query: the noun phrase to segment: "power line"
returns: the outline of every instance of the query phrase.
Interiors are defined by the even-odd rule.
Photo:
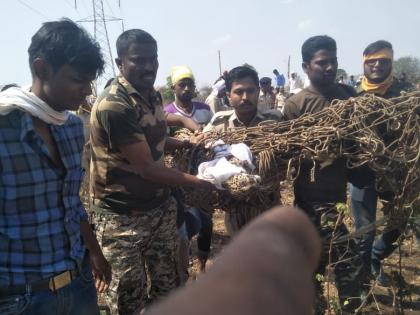
[[[32,11],[43,17],[47,19],[49,19],[49,17],[48,17],[42,13],[32,7],[26,3],[22,0],[18,0],[19,4],[20,3]]]
[[[109,3],[108,0],[106,0],[106,3],[112,15],[115,16],[114,12],[113,12],[112,8]]]
[[[103,49],[104,54],[103,54],[105,62],[105,70],[102,76],[96,80],[96,89],[98,86],[102,86],[103,81],[107,80],[112,77],[115,77],[116,73],[111,48],[107,27],[107,23],[113,21],[122,21],[122,19],[117,17],[107,16],[104,9],[104,0],[91,0],[93,10],[92,15],[77,22],[82,23],[93,23],[94,30],[93,33],[95,38]],[[108,1],[109,0],[105,0],[106,4],[110,7]]]
[[[82,1],[82,3],[86,12],[89,12],[90,10],[90,8],[88,8],[86,3],[84,2],[86,1]]]
[[[72,4],[71,5],[70,0],[65,0],[65,1],[71,8],[75,10],[80,18],[82,17],[80,13],[77,8],[76,3]]]
[[[65,1],[71,8],[75,9],[77,8],[68,1],[70,0],[65,0]]]

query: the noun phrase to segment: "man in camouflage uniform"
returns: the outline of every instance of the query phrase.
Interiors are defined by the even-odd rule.
[[[117,54],[116,62],[121,73],[99,97],[93,107],[91,117],[91,136],[92,154],[90,183],[91,207],[94,211],[98,238],[103,250],[113,269],[113,278],[106,296],[107,303],[113,314],[129,314],[162,296],[167,294],[179,285],[179,278],[176,261],[178,240],[176,224],[176,213],[177,203],[171,195],[169,186],[193,186],[197,188],[213,188],[211,184],[202,181],[195,177],[164,166],[164,149],[179,148],[185,144],[179,142],[167,141],[165,116],[160,99],[153,87],[158,67],[157,52],[157,44],[154,38],[146,32],[138,29],[133,29],[122,33],[117,40]]]
[[[315,224],[323,241],[322,255],[318,273],[323,276],[327,265],[334,266],[335,280],[341,305],[343,312],[355,310],[360,305],[361,274],[362,266],[354,241],[334,244],[330,250],[332,240],[348,235],[348,231],[337,209],[337,204],[346,202],[347,167],[345,159],[338,159],[327,165],[315,162],[302,161],[298,175],[294,183],[294,189],[295,205],[304,210]],[[305,41],[302,47],[303,69],[309,78],[311,85],[288,99],[285,104],[284,111],[285,119],[290,120],[295,119],[307,113],[316,113],[331,105],[331,101],[335,99],[348,99],[356,94],[352,87],[335,82],[337,67],[336,44],[335,40],[327,36],[314,36]],[[320,282],[316,281],[318,292],[316,310],[316,314],[323,314],[324,301]]]
[[[392,73],[393,63],[393,49],[391,43],[383,40],[380,40],[368,45],[363,53],[363,60],[364,76],[362,81],[357,90],[358,95],[373,94],[383,98],[390,98],[400,96],[401,92],[406,90],[407,85],[395,78]],[[360,252],[365,270],[366,280],[368,284],[370,276],[374,277],[379,285],[388,287],[391,283],[389,277],[384,274],[381,267],[381,261],[391,255],[397,245],[393,244],[398,239],[401,234],[401,229],[397,228],[388,230],[381,235],[374,243],[375,235],[375,230],[368,231],[361,238],[359,242]],[[375,186],[376,178],[375,173],[367,166],[363,166],[353,171],[352,177],[354,178],[350,187],[351,203],[352,212],[355,220],[355,225],[357,230],[376,221],[376,214],[378,194]],[[384,206],[393,199],[393,194],[389,192],[379,194],[383,201]],[[384,129],[380,126],[380,130]]]
[[[258,103],[260,90],[259,87],[259,80],[257,72],[252,68],[245,66],[240,66],[233,69],[227,74],[226,83],[227,96],[231,105],[233,110],[222,111],[215,114],[209,124],[204,128],[203,132],[214,131],[218,131],[222,132],[235,130],[240,127],[253,127],[264,121],[270,120],[277,121],[283,120],[283,116],[280,111],[274,110],[264,110],[258,109]],[[231,235],[248,222],[243,222],[236,211],[230,211],[225,214],[225,224],[228,231]]]

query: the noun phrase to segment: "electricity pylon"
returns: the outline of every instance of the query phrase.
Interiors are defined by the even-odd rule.
[[[105,62],[105,67],[104,72],[101,77],[97,79],[94,85],[94,91],[95,97],[98,90],[102,90],[107,80],[111,78],[116,76],[115,66],[114,63],[109,37],[108,35],[107,22],[115,21],[119,21],[123,22],[124,21],[120,18],[109,16],[105,14],[103,0],[92,0],[93,15],[78,21],[80,23],[94,23],[94,37],[101,47],[103,55]],[[119,3],[120,6],[120,0]]]

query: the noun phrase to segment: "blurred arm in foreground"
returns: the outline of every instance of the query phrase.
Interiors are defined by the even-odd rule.
[[[181,314],[185,315],[196,314],[199,308],[201,315],[219,314],[240,315],[256,314],[312,314],[312,309],[314,296],[313,279],[313,273],[318,263],[320,251],[320,242],[318,234],[305,214],[300,211],[290,207],[276,207],[256,219],[247,226],[222,253],[208,273],[202,276],[199,281],[192,285],[178,291],[163,302],[152,308],[145,313],[149,315]]]

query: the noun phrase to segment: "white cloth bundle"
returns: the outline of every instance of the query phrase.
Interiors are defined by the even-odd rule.
[[[233,156],[245,163],[252,171],[255,167],[252,162],[252,153],[248,146],[242,143],[231,145],[226,145],[222,140],[218,140],[211,145],[213,150],[216,154],[214,159],[210,161],[201,163],[198,168],[198,172],[197,177],[203,180],[205,180],[215,185],[219,189],[224,190],[222,184],[232,176],[241,173],[247,173],[244,168],[233,164],[228,161],[225,157]]]

